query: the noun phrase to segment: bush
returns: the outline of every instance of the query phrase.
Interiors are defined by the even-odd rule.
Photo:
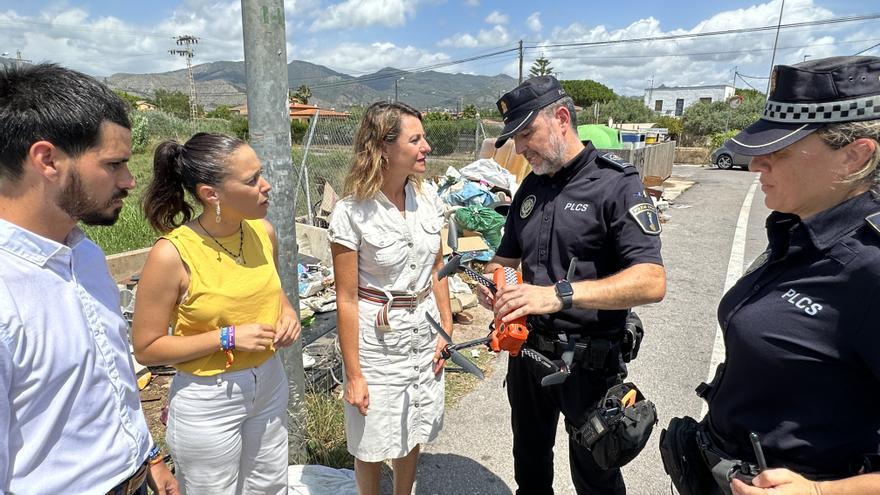
[[[476,123],[470,119],[465,120],[443,121],[427,121],[423,123],[427,139],[432,149],[431,154],[436,156],[449,155],[453,153],[457,150],[459,142],[459,137],[463,135],[470,137],[474,135],[476,130]]]
[[[671,116],[662,116],[656,120],[655,128],[663,128],[667,129],[669,138],[673,140],[678,141],[683,129],[683,124],[681,119]]]
[[[725,141],[733,137],[738,134],[741,130],[735,129],[724,132],[716,133],[711,136],[710,146],[711,146],[712,151],[722,146]]]
[[[302,143],[305,136],[309,128],[309,122],[295,119],[292,119],[290,123],[291,133],[291,139],[293,143]]]

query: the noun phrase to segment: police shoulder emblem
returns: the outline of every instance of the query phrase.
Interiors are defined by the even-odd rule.
[[[609,152],[603,154],[598,157],[598,161],[606,165],[609,165],[618,170],[623,171],[627,170],[628,167],[632,167],[634,171],[634,166],[630,163],[625,161],[622,157],[614,153]]]
[[[644,233],[650,235],[659,235],[662,231],[657,213],[653,204],[647,203],[638,203],[628,210],[630,215],[636,222]]]
[[[534,207],[536,199],[535,195],[528,195],[523,201],[521,205],[519,213],[521,218],[524,219],[530,215]]]
[[[770,250],[768,249],[758,256],[746,270],[743,274],[743,278],[744,277],[755,271],[767,262],[769,258],[770,254]]]

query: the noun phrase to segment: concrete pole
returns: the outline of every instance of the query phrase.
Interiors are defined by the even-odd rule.
[[[283,0],[242,0],[244,51],[247,79],[247,97],[250,143],[261,160],[266,178],[273,187],[268,218],[276,230],[278,242],[279,273],[283,288],[294,308],[299,312],[296,233],[294,203],[294,184],[288,99],[289,90],[286,45],[284,5]],[[302,357],[302,344],[299,340],[291,346],[279,351],[289,380],[290,396],[288,405],[289,445],[289,461],[296,464],[305,462],[304,437],[305,416],[304,405],[305,384]]]

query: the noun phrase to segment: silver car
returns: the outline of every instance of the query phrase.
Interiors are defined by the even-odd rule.
[[[751,157],[737,154],[723,146],[713,151],[710,158],[712,163],[716,165],[720,169],[730,169],[735,166],[740,167],[747,170]]]

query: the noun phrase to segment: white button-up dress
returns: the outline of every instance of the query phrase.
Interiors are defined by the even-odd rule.
[[[390,331],[377,328],[376,317],[383,305],[359,299],[359,356],[362,372],[368,386],[370,402],[367,416],[362,416],[355,407],[345,403],[347,445],[350,453],[362,461],[371,462],[403,457],[419,444],[434,440],[442,426],[444,407],[444,377],[433,374],[432,363],[438,334],[424,318],[427,311],[439,322],[439,311],[432,293],[414,308],[388,308]],[[443,222],[443,205],[435,194],[417,193],[412,183],[406,183],[405,217],[380,191],[374,199],[357,201],[348,196],[335,206],[329,225],[329,240],[358,252],[358,285],[372,289],[417,292],[430,284],[432,267],[440,247],[440,232]]]

